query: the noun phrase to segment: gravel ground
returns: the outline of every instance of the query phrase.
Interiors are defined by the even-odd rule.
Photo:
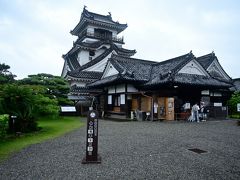
[[[86,127],[83,127],[62,137],[39,144],[32,145],[13,155],[7,160],[0,165],[0,180],[15,179],[100,179],[182,179],[186,180],[203,179],[240,179],[240,127],[236,126],[236,122],[230,120],[218,121],[210,121],[198,123],[176,122],[117,122],[100,120],[99,125],[99,153],[102,158],[102,164],[80,164],[85,155],[85,149]],[[199,154],[187,150],[191,148],[199,148],[208,152]]]

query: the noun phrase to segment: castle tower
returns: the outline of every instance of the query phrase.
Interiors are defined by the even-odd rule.
[[[102,15],[91,12],[87,10],[85,5],[79,22],[76,26],[70,33],[78,38],[73,44],[73,46],[66,54],[62,56],[65,62],[63,68],[61,76],[68,80],[70,84],[71,88],[69,95],[69,99],[73,100],[79,104],[83,104],[87,105],[92,99],[90,94],[92,93],[99,93],[99,90],[91,90],[91,92],[89,90],[86,86],[89,83],[100,79],[104,70],[108,60],[111,56],[113,54],[129,57],[133,56],[137,52],[134,50],[130,50],[122,48],[123,43],[124,45],[123,37],[119,37],[118,34],[125,30],[127,28],[127,24],[121,24],[116,21],[112,20],[111,12],[107,15]]]

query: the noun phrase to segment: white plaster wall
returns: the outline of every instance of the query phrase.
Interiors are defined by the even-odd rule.
[[[108,50],[110,47],[110,45],[108,44],[105,44],[101,45],[101,46],[97,48],[97,50],[101,50],[99,49],[104,50],[103,47],[103,46],[107,48]]]
[[[115,86],[112,86],[108,88],[108,94],[116,93],[115,92]]]
[[[116,88],[116,93],[126,92],[125,91],[125,84],[119,84],[121,85],[117,85]]]
[[[106,77],[112,76],[118,74],[119,72],[113,67],[111,63],[110,62],[107,66],[107,67],[102,77],[102,79]]]
[[[133,85],[129,84],[127,86],[127,92],[138,92],[138,88],[137,90]]]
[[[78,61],[81,66],[89,62],[89,52],[85,50],[81,50],[78,54]]]
[[[193,60],[191,61],[182,68],[178,73],[192,74],[197,75],[204,75],[204,76],[208,74],[203,70],[203,68]]]
[[[91,43],[98,41],[97,39],[89,38],[85,38],[85,40],[84,38],[82,42]]]
[[[103,72],[103,71],[105,68],[106,64],[108,60],[111,56],[111,52],[109,55],[99,62],[92,66],[84,70],[85,71],[92,71]]]

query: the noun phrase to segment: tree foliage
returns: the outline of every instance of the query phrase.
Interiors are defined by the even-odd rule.
[[[3,63],[0,63],[0,84],[13,82],[15,77],[17,76],[13,75],[10,71],[9,72],[10,66]]]
[[[69,91],[69,87],[67,82],[59,76],[54,76],[50,74],[44,74],[30,75],[25,79],[14,81],[15,74],[14,76],[9,70],[11,66],[4,64],[0,64],[0,114],[7,114],[17,116],[17,119],[14,126],[15,130],[23,132],[32,131],[37,130],[37,118],[43,116],[57,116],[59,112],[59,105],[68,105],[73,102],[67,99],[67,95]]]
[[[8,120],[9,116],[6,114],[2,115],[0,115],[0,138],[4,138],[6,136],[8,128]]]
[[[32,75],[27,76],[29,77],[19,81],[20,85],[21,84],[36,86],[37,85],[42,87],[42,94],[52,99],[52,98],[56,98],[58,102],[59,105],[71,105],[74,103],[66,98],[69,91],[69,86],[67,82],[62,78],[58,76],[54,76],[50,74],[46,74],[42,73],[41,74],[33,75]]]
[[[233,93],[232,96],[228,102],[228,105],[230,109],[230,113],[233,115],[236,114],[240,114],[240,112],[237,112],[237,104],[240,103],[240,91]]]
[[[2,113],[17,116],[17,120],[16,124],[17,130],[23,132],[35,130],[37,129],[37,125],[36,121],[38,117],[45,116],[57,116],[59,109],[58,104],[56,99],[52,99],[41,94],[43,88],[38,86],[33,86],[33,88],[29,85],[22,85],[12,84],[10,85],[6,85],[0,93],[1,100],[0,101],[0,106],[3,108],[0,108],[0,114]]]
[[[37,126],[36,121],[35,123],[34,112],[33,114],[35,102],[34,96],[31,89],[22,86],[12,85],[6,85],[0,94],[1,100],[2,113],[17,116],[17,119],[15,125],[17,131],[26,132],[24,131],[32,130],[36,130]]]

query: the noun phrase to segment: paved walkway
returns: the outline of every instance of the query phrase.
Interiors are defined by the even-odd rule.
[[[6,180],[9,179],[101,179],[180,179],[188,180],[201,179],[240,179],[240,127],[233,121],[215,121],[198,123],[176,122],[116,122],[100,120],[99,139],[99,152],[102,158],[102,164],[92,164],[82,165],[81,162],[85,154],[85,140],[86,126],[62,137],[39,144],[33,145],[16,154],[0,165],[0,179]],[[196,148],[207,151],[206,153],[198,154],[187,149]]]

